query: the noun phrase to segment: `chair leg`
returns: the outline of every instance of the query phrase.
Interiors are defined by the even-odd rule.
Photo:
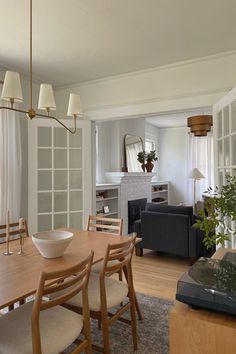
[[[103,338],[104,354],[108,354],[110,353],[109,342],[109,331],[107,315],[105,314],[101,314],[102,330]]]
[[[135,252],[136,256],[142,257],[143,255],[143,248],[135,247]]]
[[[135,293],[134,291],[135,302],[135,306],[138,316],[139,320],[143,320],[143,316],[139,306],[137,298]],[[127,274],[127,270],[125,268],[123,269],[126,280],[127,280],[128,276]]]
[[[135,352],[138,348],[137,341],[137,337],[136,320],[136,314],[135,312],[136,300],[134,292],[130,297],[131,305],[130,311],[131,317],[131,325],[133,341],[133,348]]]
[[[10,311],[14,310],[14,304],[12,304],[8,306],[8,310]]]
[[[101,330],[101,319],[99,317],[98,322],[98,329]]]
[[[143,315],[140,309],[139,304],[135,293],[135,306],[138,316],[139,320],[143,320]]]

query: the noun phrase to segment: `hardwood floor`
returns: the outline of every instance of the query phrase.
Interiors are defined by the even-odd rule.
[[[132,263],[133,267],[133,271],[135,290],[146,295],[155,296],[172,300],[176,299],[175,298],[177,281],[180,277],[189,267],[189,261],[186,259],[179,258],[167,255],[165,255],[152,251],[145,250],[143,257],[138,257],[134,254]]]

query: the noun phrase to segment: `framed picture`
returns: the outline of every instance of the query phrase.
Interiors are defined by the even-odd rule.
[[[103,210],[104,214],[110,213],[109,212],[109,207],[107,206],[103,206]]]

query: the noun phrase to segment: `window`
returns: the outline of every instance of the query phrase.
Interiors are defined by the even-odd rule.
[[[155,141],[155,140],[149,138],[145,140],[145,150],[148,154],[150,151],[156,150]]]

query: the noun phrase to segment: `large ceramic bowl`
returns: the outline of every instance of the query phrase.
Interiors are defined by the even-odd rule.
[[[72,240],[74,235],[70,232],[61,230],[51,230],[53,231],[49,231],[41,232],[37,233],[32,236],[32,240],[34,244],[40,253],[44,258],[56,258],[61,257],[64,252]]]

